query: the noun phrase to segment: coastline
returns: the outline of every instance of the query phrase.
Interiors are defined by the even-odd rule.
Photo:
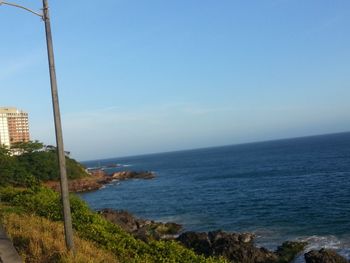
[[[119,181],[133,179],[152,179],[156,176],[154,173],[147,171],[123,171],[115,172],[111,174],[107,174],[105,171],[98,169],[99,170],[90,171],[88,176],[84,177],[78,179],[68,180],[68,188],[70,192],[78,193],[94,191],[101,189],[105,185],[110,183],[114,181]],[[43,183],[47,187],[51,189],[60,192],[60,185],[59,181],[48,181]]]
[[[109,221],[121,227],[122,229],[131,234],[136,238],[148,243],[153,240],[173,240],[179,242],[184,246],[195,251],[198,255],[213,256],[222,256],[230,261],[247,262],[304,262],[311,263],[316,258],[326,258],[337,259],[337,262],[348,262],[333,250],[318,250],[312,249],[306,250],[308,243],[301,241],[286,241],[279,245],[275,251],[267,248],[256,245],[256,236],[252,233],[244,233],[226,232],[219,230],[208,232],[202,232],[184,231],[182,226],[173,222],[158,222],[151,220],[136,217],[127,211],[119,210],[114,210],[106,208],[97,212]],[[79,193],[99,190],[105,185],[115,181],[135,179],[152,179],[155,177],[154,173],[148,172],[120,171],[108,175],[102,170],[96,170],[88,177],[79,179],[71,180],[69,186],[70,191]],[[55,182],[47,182],[45,185],[59,192],[59,185]]]
[[[348,263],[349,261],[335,250],[327,248],[315,249],[308,248],[309,243],[301,241],[286,241],[281,244],[274,250],[270,250],[264,247],[258,246],[255,241],[256,236],[251,233],[239,233],[227,232],[219,230],[207,232],[184,231],[183,227],[177,223],[169,222],[158,222],[137,217],[127,211],[121,210],[115,210],[106,208],[97,212],[109,221],[119,226],[124,230],[138,239],[150,244],[153,240],[175,241],[192,250],[197,254],[207,257],[216,256],[223,257],[231,262],[256,263],[297,263],[301,262],[312,263]]]

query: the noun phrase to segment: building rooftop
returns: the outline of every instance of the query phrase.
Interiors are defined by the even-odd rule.
[[[26,113],[23,110],[13,107],[0,107],[0,113]]]

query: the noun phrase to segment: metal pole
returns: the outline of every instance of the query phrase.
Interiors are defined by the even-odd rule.
[[[65,232],[65,236],[66,244],[68,249],[74,251],[73,231],[72,226],[71,212],[70,207],[68,186],[67,177],[63,140],[61,120],[60,113],[58,96],[56,75],[55,68],[53,47],[49,13],[48,0],[43,0],[43,19],[45,23],[46,36],[48,57],[49,65],[51,88],[53,108],[55,127],[56,138],[58,159],[59,164],[61,189],[61,195],[63,206],[64,226]]]

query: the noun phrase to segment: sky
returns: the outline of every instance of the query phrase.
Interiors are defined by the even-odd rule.
[[[77,160],[86,160],[224,145],[337,132],[350,131],[350,0],[264,0],[240,1],[178,0],[174,1],[154,0],[57,1],[50,0],[51,17],[65,146]],[[0,9],[0,106],[14,106],[29,112],[31,138],[49,144],[55,144],[50,88],[43,22],[38,17],[19,9],[2,5]],[[40,11],[41,0],[16,0],[21,4]]]

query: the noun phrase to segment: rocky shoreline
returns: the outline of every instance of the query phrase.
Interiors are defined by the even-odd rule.
[[[230,233],[219,230],[210,232],[191,232],[193,231],[182,232],[183,229],[181,225],[171,222],[163,223],[139,218],[124,210],[104,209],[98,212],[108,220],[113,223],[118,225],[136,238],[148,242],[155,240],[173,240],[180,243],[186,247],[191,249],[198,254],[206,256],[214,256],[223,257],[231,262],[248,263],[287,263],[291,262],[306,249],[307,243],[303,242],[289,241],[285,242],[274,251],[271,251],[265,248],[256,246],[254,234],[248,233]],[[319,251],[313,250],[304,254],[306,263],[348,263],[349,261],[336,253],[334,250],[322,249]]]
[[[68,181],[68,187],[70,192],[82,192],[93,191],[101,189],[105,185],[110,183],[116,180],[122,181],[120,180],[137,179],[152,179],[156,176],[153,172],[145,171],[124,171],[116,172],[112,174],[108,174],[102,170],[90,171],[88,176],[81,178]],[[56,191],[60,191],[60,183],[57,181],[49,181],[44,183],[44,185]]]

